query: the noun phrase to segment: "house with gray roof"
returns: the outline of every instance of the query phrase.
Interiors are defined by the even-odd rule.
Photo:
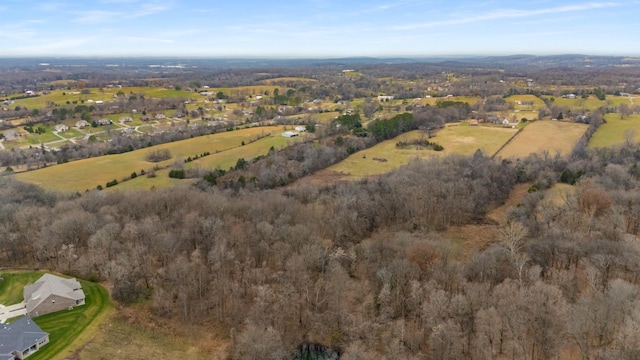
[[[34,317],[62,310],[68,309],[85,304],[85,295],[79,282],[75,279],[69,279],[50,274],[46,274],[34,283],[24,287],[24,297],[27,313],[30,317]]]
[[[25,316],[9,324],[0,325],[0,360],[22,360],[36,352],[43,346],[49,342],[49,334],[45,332],[27,316]]]

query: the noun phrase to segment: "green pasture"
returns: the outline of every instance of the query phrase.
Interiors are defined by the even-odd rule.
[[[540,121],[531,122],[515,136],[513,140],[506,145],[497,155],[503,158],[516,157],[524,157],[534,153],[540,153],[544,151],[554,154],[559,151],[561,154],[566,155],[570,153],[575,145],[582,137],[588,128],[588,125],[570,122],[544,120]]]
[[[471,126],[464,124],[449,126],[438,131],[435,136],[428,140],[442,145],[445,150],[438,152],[431,150],[400,149],[396,147],[396,142],[423,138],[427,140],[427,135],[419,130],[408,132],[390,140],[384,141],[370,148],[355,153],[339,163],[328,168],[329,170],[350,175],[356,177],[383,174],[406,164],[414,157],[425,158],[455,154],[471,155],[478,149],[482,150],[485,154],[490,155],[494,153],[515,134],[517,130],[508,128],[497,127]]]
[[[624,104],[631,105],[631,102],[628,96],[619,96],[607,95],[605,101],[608,106],[615,107],[620,106],[618,105]]]
[[[84,191],[90,189],[95,189],[97,185],[106,186],[106,182],[115,179],[119,181],[130,176],[133,171],[138,173],[143,169],[147,171],[157,166],[161,168],[171,164],[178,159],[182,159],[209,151],[212,154],[238,146],[243,142],[248,143],[258,137],[267,135],[280,136],[284,127],[258,127],[253,128],[215,134],[159,145],[152,148],[141,149],[126,153],[79,160],[31,171],[15,174],[16,178],[22,181],[33,183],[50,190],[67,191]],[[172,155],[172,159],[157,163],[152,163],[145,160],[147,152],[157,149],[168,149]]]
[[[627,135],[631,135],[631,131],[635,131],[634,142],[640,142],[640,114],[631,115],[623,119],[622,119],[619,113],[611,113],[604,116],[606,123],[603,123],[591,138],[588,146],[592,148],[601,147],[605,147],[619,145],[625,142]]]
[[[560,106],[564,106],[569,108],[573,111],[577,111],[582,110],[592,111],[606,105],[606,102],[600,100],[592,95],[585,99],[578,96],[574,99],[570,99],[559,97],[554,97],[554,101],[551,103]]]

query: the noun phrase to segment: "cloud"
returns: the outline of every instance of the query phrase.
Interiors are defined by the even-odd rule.
[[[169,10],[169,6],[165,4],[153,3],[144,3],[137,9],[132,12],[127,18],[137,18],[151,15],[168,10]]]
[[[390,27],[394,30],[409,30],[442,26],[458,25],[485,21],[494,20],[530,17],[539,15],[565,13],[584,11],[618,6],[618,4],[610,2],[604,2],[602,3],[589,3],[548,8],[529,10],[507,9],[498,9],[494,11],[473,15],[460,16],[453,19],[397,26]]]

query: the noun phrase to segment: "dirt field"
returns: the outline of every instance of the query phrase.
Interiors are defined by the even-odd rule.
[[[563,156],[569,154],[577,142],[584,134],[588,128],[588,125],[583,124],[555,121],[535,121],[526,126],[519,134],[496,155],[502,158],[517,157],[524,157],[534,153],[540,153],[546,150],[551,154],[555,154],[558,150]]]

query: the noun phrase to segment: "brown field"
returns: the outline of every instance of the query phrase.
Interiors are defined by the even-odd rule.
[[[504,147],[497,155],[502,158],[517,157],[524,157],[534,153],[540,153],[544,151],[554,154],[558,151],[565,156],[570,153],[575,145],[588,129],[588,125],[583,124],[555,121],[535,121],[526,126],[523,130],[516,135],[511,142]]]

